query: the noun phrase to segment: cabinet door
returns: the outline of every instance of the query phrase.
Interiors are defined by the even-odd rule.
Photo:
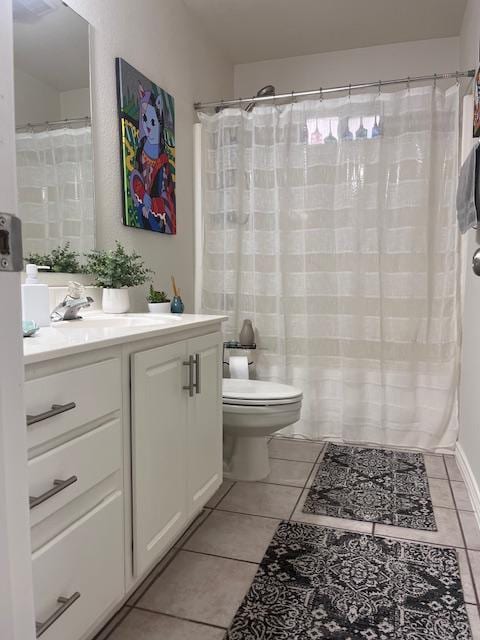
[[[134,574],[138,576],[156,560],[182,528],[187,518],[186,422],[187,401],[188,393],[181,388],[186,384],[187,369],[183,364],[186,358],[186,342],[172,344],[131,355],[132,437],[133,530],[134,550]]]
[[[219,332],[188,340],[188,353],[198,358],[195,380],[196,384],[200,384],[193,397],[188,399],[188,427],[187,431],[188,445],[188,489],[189,513],[200,509],[213,494],[221,483],[223,474],[222,449],[222,366],[223,346],[221,334]]]

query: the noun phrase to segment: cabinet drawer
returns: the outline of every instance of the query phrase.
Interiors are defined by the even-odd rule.
[[[32,527],[113,473],[122,466],[122,435],[120,419],[116,418],[97,428],[71,440],[66,443],[32,459],[28,462],[29,484],[29,492],[31,503],[30,515]],[[31,501],[35,497],[37,504]]]
[[[122,498],[121,492],[116,492],[32,555],[35,609],[38,635],[38,623],[45,623],[57,611],[60,615],[41,636],[42,640],[76,640],[90,630],[92,625],[124,594]],[[60,613],[62,605],[67,609]]]
[[[69,370],[25,382],[25,398],[27,418],[27,427],[28,449],[36,447],[87,423],[98,419],[121,408],[121,388],[120,361],[116,359],[109,359],[102,362]]]

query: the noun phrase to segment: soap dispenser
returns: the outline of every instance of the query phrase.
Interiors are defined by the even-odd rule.
[[[38,326],[43,327],[50,325],[49,295],[48,285],[40,283],[38,276],[38,266],[34,264],[26,264],[26,276],[25,283],[21,286],[22,309],[22,321],[28,320],[36,322]],[[50,267],[39,267],[43,269],[47,269]]]

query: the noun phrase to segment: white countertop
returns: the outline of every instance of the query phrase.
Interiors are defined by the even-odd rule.
[[[225,316],[190,314],[130,314],[112,315],[95,312],[85,312],[81,320],[52,323],[50,327],[42,327],[34,337],[24,338],[24,364],[30,364],[77,353],[157,336],[169,334],[196,327],[216,324],[227,319]]]

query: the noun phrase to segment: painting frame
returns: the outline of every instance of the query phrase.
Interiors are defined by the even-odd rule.
[[[476,70],[473,83],[474,108],[473,113],[473,138],[480,138],[480,66],[478,66]]]
[[[122,58],[117,57],[115,61],[117,86],[117,98],[120,144],[120,162],[122,181],[123,224],[128,227],[170,235],[176,235],[176,196],[175,192],[176,176],[175,147],[175,105],[173,96],[145,76]]]

